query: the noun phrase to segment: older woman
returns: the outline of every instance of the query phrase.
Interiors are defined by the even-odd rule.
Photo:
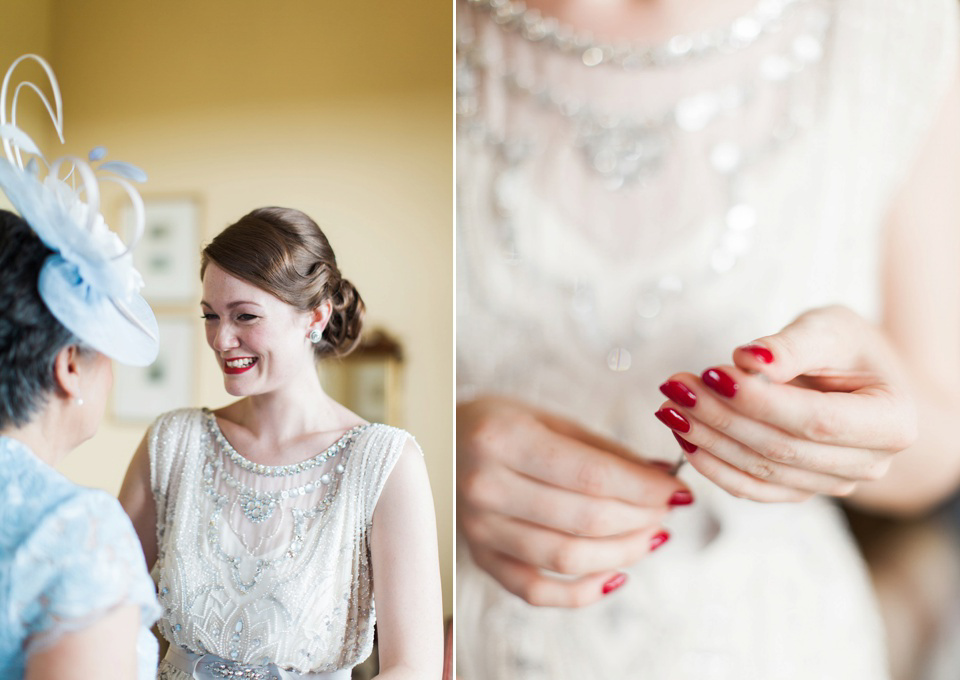
[[[33,164],[22,165],[22,153],[40,153],[22,131],[7,124],[0,114],[0,133],[8,158],[0,160],[0,185],[21,216],[0,210],[0,404],[0,612],[0,677],[45,680],[100,678],[145,680],[156,672],[156,643],[148,629],[161,613],[131,524],[116,500],[105,493],[76,486],[54,470],[55,463],[94,434],[102,418],[112,381],[111,358],[138,366],[150,363],[157,354],[157,326],[151,310],[137,292],[139,280],[127,249],[105,228],[96,203],[98,172],[82,160],[71,160],[80,190],[57,178],[56,167],[42,183]],[[5,94],[12,69],[25,58],[33,58],[46,69],[56,92],[56,81],[45,62],[31,55],[15,62],[2,86]],[[122,166],[121,173],[140,174],[129,166]]]

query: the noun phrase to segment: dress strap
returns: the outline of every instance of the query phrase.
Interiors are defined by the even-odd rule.
[[[219,680],[223,678],[229,678],[237,680],[350,680],[351,674],[350,669],[343,669],[331,672],[313,673],[299,673],[282,669],[273,664],[261,665],[247,665],[210,654],[195,654],[175,645],[171,645],[165,657],[166,662],[195,680]]]

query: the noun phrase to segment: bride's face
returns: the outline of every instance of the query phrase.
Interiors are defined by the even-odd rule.
[[[308,336],[312,315],[300,311],[265,291],[227,273],[211,262],[204,272],[202,309],[208,345],[213,349],[223,376],[226,391],[235,396],[262,394],[281,388],[303,374],[304,370],[313,370],[313,355]]]

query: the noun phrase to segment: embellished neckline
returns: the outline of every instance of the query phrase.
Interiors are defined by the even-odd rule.
[[[466,0],[468,5],[489,13],[494,23],[506,30],[514,32],[529,42],[543,44],[563,53],[578,56],[585,66],[592,67],[608,64],[628,68],[652,68],[677,66],[719,53],[728,54],[750,47],[764,36],[777,30],[786,11],[805,0],[760,0],[754,8],[718,28],[678,34],[660,43],[597,40],[592,33],[578,30],[551,17],[544,17],[538,9],[528,9],[524,0]]]
[[[323,451],[308,459],[292,464],[272,466],[254,462],[246,458],[235,449],[226,438],[221,429],[214,413],[206,407],[201,410],[207,419],[208,427],[221,449],[232,462],[239,467],[252,473],[270,477],[279,477],[297,474],[322,465],[337,455],[353,442],[362,433],[372,424],[357,425],[348,430],[333,443]]]
[[[487,149],[491,165],[467,171],[480,173],[478,200],[488,200],[492,257],[526,284],[561,291],[568,338],[577,337],[582,347],[611,372],[629,371],[633,356],[676,321],[681,302],[694,292],[711,286],[746,260],[768,221],[754,195],[752,179],[762,164],[776,158],[820,122],[839,7],[835,0],[761,0],[755,8],[780,9],[780,19],[770,26],[768,40],[754,42],[757,58],[730,61],[729,77],[718,78],[708,60],[683,63],[703,68],[675,91],[642,86],[638,78],[666,76],[655,68],[614,71],[574,63],[592,47],[584,40],[569,50],[551,38],[523,34],[521,23],[540,17],[515,0],[462,0],[473,12],[465,13],[457,38],[457,114],[460,139]],[[534,188],[544,181],[540,161],[544,156],[574,165],[578,160],[597,200],[606,199],[602,192],[634,193],[641,204],[668,215],[670,193],[654,182],[681,181],[667,174],[689,163],[701,173],[700,188],[712,192],[714,205],[679,215],[673,222],[646,220],[644,229],[688,228],[701,245],[702,258],[662,265],[629,281],[630,294],[621,314],[610,314],[602,275],[570,275],[543,262],[533,243],[523,238],[530,228],[524,222]],[[753,111],[762,111],[764,127],[735,127]],[[568,220],[570,229],[589,235],[578,219]],[[713,52],[716,63],[728,55],[727,49]],[[567,58],[555,64],[552,52],[567,53]],[[493,8],[500,7],[506,18],[498,21]],[[611,212],[610,221],[622,216]]]

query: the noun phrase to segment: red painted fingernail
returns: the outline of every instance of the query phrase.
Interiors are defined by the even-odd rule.
[[[624,573],[619,573],[603,584],[602,593],[605,595],[621,587],[627,581],[627,575]]]
[[[668,506],[679,506],[692,504],[694,500],[692,494],[686,490],[677,490],[670,498],[668,502]]]
[[[674,431],[674,436],[681,447],[689,454],[691,454],[697,451],[698,447],[685,439],[681,437]]]
[[[711,368],[703,372],[702,377],[703,382],[709,387],[723,396],[729,398],[734,397],[739,387],[739,385],[726,373],[719,369]]]
[[[660,531],[651,538],[650,547],[650,552],[654,551],[664,544],[670,538],[670,534],[666,531]]]
[[[685,385],[681,382],[677,381],[667,381],[659,387],[660,391],[668,398],[685,407],[695,407],[697,400],[696,395]]]
[[[690,424],[679,412],[672,408],[668,407],[658,410],[655,414],[660,421],[670,428],[685,433],[690,430]]]
[[[767,364],[774,362],[774,354],[768,349],[758,345],[749,345],[739,348],[751,354],[761,362]]]

